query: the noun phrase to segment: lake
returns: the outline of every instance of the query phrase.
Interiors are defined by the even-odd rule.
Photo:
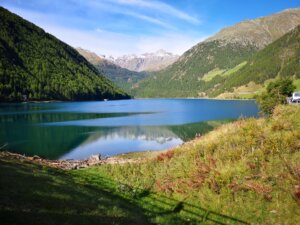
[[[256,117],[259,111],[255,101],[191,99],[148,99],[146,100],[129,100],[98,102],[69,102],[0,104],[0,145],[11,151],[27,155],[37,155],[50,159],[85,159],[94,154],[100,154],[105,157],[129,152],[160,150],[171,148],[195,137],[196,134],[203,134],[211,130],[218,125],[240,117]]]

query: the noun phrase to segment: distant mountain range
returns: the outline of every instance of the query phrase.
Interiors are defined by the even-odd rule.
[[[149,72],[158,71],[165,68],[170,65],[174,63],[179,57],[179,55],[175,55],[166,51],[161,49],[153,53],[144,53],[139,55],[133,54],[125,55],[118,57],[114,58],[113,56],[97,55],[96,53],[83,49],[79,47],[77,50],[80,53],[90,62],[95,65],[100,64],[104,62],[107,64],[113,64],[128,70],[138,72],[145,72],[143,71]]]
[[[116,99],[129,98],[129,96],[106,78],[102,74],[74,49],[43,30],[35,25],[10,12],[0,6],[0,101],[44,100],[87,100]]]
[[[110,58],[111,61],[118,65],[122,67],[130,70],[139,72],[146,71],[157,71],[163,69],[172,64],[180,57],[178,56],[161,49],[156,52],[152,53],[146,53],[139,55],[131,54],[133,55],[126,55],[116,58]]]
[[[225,28],[215,35],[198,44],[183,54],[175,63],[145,79],[138,83],[133,91],[134,94],[141,97],[194,97],[215,96],[223,92],[216,90],[233,91],[232,86],[230,90],[222,89],[224,81],[232,77],[245,66],[252,62],[253,57],[259,57],[255,54],[263,49],[268,45],[292,30],[300,24],[300,8],[286,10],[273,15],[239,23],[231,27]],[[273,68],[278,68],[283,64],[287,64],[286,60],[290,57],[281,57],[281,61],[272,61],[264,71],[273,75],[268,78],[275,77],[280,74],[272,73]],[[285,74],[288,76],[295,76],[295,72],[290,70],[290,74]],[[266,79],[253,79],[253,82],[261,82]],[[243,79],[240,74],[238,79],[251,81],[251,78]],[[256,75],[249,72],[247,76],[257,77]],[[266,60],[270,55],[266,55],[260,60]],[[244,85],[244,82],[237,83],[231,85]],[[292,54],[287,51],[286,55]]]
[[[165,68],[175,62],[180,56],[167,52],[163,50],[159,50],[154,53],[146,53],[139,55],[131,54],[133,55],[124,55],[120,57],[115,58],[111,56],[107,57],[104,55],[97,55],[96,53],[80,48],[75,49],[83,56],[101,72],[121,88],[125,90],[130,93],[136,85],[136,83],[150,75],[152,71],[153,72]]]
[[[103,74],[112,81],[118,86],[128,92],[132,91],[131,90],[137,82],[143,79],[149,75],[149,72],[138,72],[129,70],[125,68],[123,68],[119,66],[113,62],[112,58],[110,58],[111,60],[106,59],[104,56],[100,56],[93,52],[80,48],[75,49],[92,64],[97,68],[97,70]]]

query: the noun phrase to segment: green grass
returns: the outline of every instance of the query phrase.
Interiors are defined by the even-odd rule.
[[[114,158],[119,159],[141,159],[139,158],[145,159],[152,158],[160,154],[162,154],[160,153],[165,151],[146,151],[144,152],[131,152],[118,155],[114,156]]]
[[[300,68],[298,63],[300,54],[300,46],[299,42],[300,36],[300,26],[298,26],[260,51],[256,53],[253,57],[247,59],[248,63],[242,68],[229,76],[225,79],[217,80],[222,85],[217,86],[213,86],[213,88],[207,92],[210,92],[209,96],[212,97],[217,96],[225,92],[232,92],[233,89],[247,84],[252,81],[256,83],[262,85],[268,80],[273,79],[279,76],[284,77],[289,77],[293,79],[299,79],[300,75]],[[214,78],[212,81],[216,80]]]
[[[218,224],[222,223],[229,224],[248,224],[236,218],[221,214],[217,212],[197,206],[181,200],[159,192],[155,192],[148,188],[129,185],[127,182],[122,182],[114,180],[98,167],[97,167],[77,171],[73,171],[74,176],[86,182],[96,185],[104,186],[111,191],[127,199],[131,202],[142,208],[146,215],[150,220],[152,224],[168,224],[172,225],[191,224],[198,224],[202,222],[201,224]],[[182,204],[183,204],[183,208],[181,209]]]
[[[253,82],[251,82],[246,85],[241,86],[236,88],[234,88],[232,92],[226,92],[221,94],[216,98],[229,99],[255,99],[257,95],[263,94],[261,93],[266,90],[267,85],[271,82],[273,82],[277,79],[279,79],[279,76],[277,76],[277,77],[273,79],[269,79],[265,81],[262,85],[260,84],[256,84]],[[293,82],[296,87],[295,91],[300,91],[300,79],[296,79],[298,80],[294,80]]]
[[[207,81],[207,82],[212,80],[212,79],[218,75],[220,75],[222,77],[227,77],[236,72],[242,68],[247,64],[247,61],[245,61],[228,70],[223,69],[223,70],[217,68],[212,70],[206,74],[202,77],[202,80]]]
[[[245,99],[255,99],[257,95],[261,94],[262,92],[266,90],[267,85],[271,82],[273,82],[280,77],[277,77],[273,79],[269,79],[264,82],[264,84],[256,84],[256,83],[252,81],[245,85],[235,88],[234,88],[232,92],[225,92],[218,96],[218,98],[222,98]]]
[[[232,74],[236,72],[242,68],[247,64],[247,61],[245,61],[243,62],[231,69],[230,69],[221,75],[224,77],[230,76]]]
[[[39,165],[26,161],[21,161],[4,157],[0,159],[0,189],[1,193],[0,204],[0,224],[94,224],[170,224],[174,225],[189,224],[197,224],[200,220],[205,224],[218,224],[212,220],[229,222],[229,224],[243,224],[235,219],[200,207],[185,203],[184,208],[180,213],[175,210],[181,205],[181,201],[169,197],[160,193],[151,192],[147,189],[133,188],[129,185],[114,181],[97,167],[73,171],[64,171]],[[208,211],[211,217],[204,218]]]
[[[134,189],[150,190],[152,192],[193,205],[195,209],[188,210],[197,214],[199,208],[216,212],[256,224],[296,224],[300,219],[300,206],[293,198],[295,186],[300,184],[300,178],[294,179],[300,165],[300,108],[296,106],[281,106],[276,109],[273,118],[240,120],[231,124],[226,125],[198,139],[161,155],[146,163],[121,165],[117,166],[108,165],[93,169],[95,174],[100,173],[113,178],[116,181],[124,183]],[[183,211],[182,216],[190,217]]]
[[[78,179],[71,173],[34,164],[27,162],[21,162],[14,160],[0,159],[0,190],[1,194],[0,203],[0,224],[99,224],[149,224],[148,220],[141,208],[127,200],[113,193],[102,184],[94,185]]]
[[[294,90],[299,91],[300,91],[300,79],[298,79],[294,81],[294,85],[296,86],[296,89]]]
[[[300,184],[299,170],[300,166],[300,106],[278,106],[271,118],[251,119],[241,119],[230,124],[226,124],[203,136],[190,142],[159,154],[149,155],[147,162],[105,165],[78,170],[66,171],[54,169],[24,161],[16,160],[5,157],[0,158],[0,224],[167,224],[173,225],[186,224],[296,224],[300,219],[300,201],[294,188]],[[141,157],[138,153],[129,157]]]
[[[217,68],[215,69],[214,69],[207,73],[203,75],[202,80],[207,81],[208,81],[212,80],[215,76],[223,74],[225,70],[222,70]]]

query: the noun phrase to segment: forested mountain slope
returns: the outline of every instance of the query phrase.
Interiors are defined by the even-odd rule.
[[[259,18],[255,20],[245,21],[224,29],[212,37],[200,43],[184,53],[177,62],[167,68],[140,82],[138,86],[134,91],[135,95],[143,97],[198,97],[210,95],[210,90],[216,86],[222,85],[223,79],[220,78],[232,76],[232,74],[243,67],[246,63],[255,53],[293,29],[300,24],[300,8],[287,10],[267,17]],[[214,79],[220,79],[212,81]]]
[[[287,77],[294,79],[300,79],[300,25],[293,30],[288,33],[279,39],[272,43],[249,59],[247,64],[242,68],[230,76],[226,78],[216,77],[213,81],[217,81],[222,84],[206,91],[212,95],[210,96],[216,96],[225,92],[232,92],[236,88],[245,85],[249,84],[251,82],[258,84],[264,84],[267,80],[275,78],[278,76]]]
[[[126,98],[130,97],[124,92],[115,86],[107,79],[102,75],[83,57],[74,49],[43,30],[35,25],[10,12],[0,6],[0,101],[20,101],[27,97],[30,100],[98,100],[106,98],[113,99]]]

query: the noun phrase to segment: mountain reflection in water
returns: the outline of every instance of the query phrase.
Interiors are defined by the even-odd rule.
[[[146,151],[167,149],[194,138],[197,133],[203,134],[222,124],[242,116],[246,117],[257,116],[258,110],[255,101],[226,101],[197,99],[149,99],[145,100],[131,100],[100,102],[66,102],[44,103],[10,104],[0,104],[0,146],[5,145],[7,150],[27,155],[37,155],[50,159],[86,159],[92,154],[99,154],[106,156],[135,151]]]

